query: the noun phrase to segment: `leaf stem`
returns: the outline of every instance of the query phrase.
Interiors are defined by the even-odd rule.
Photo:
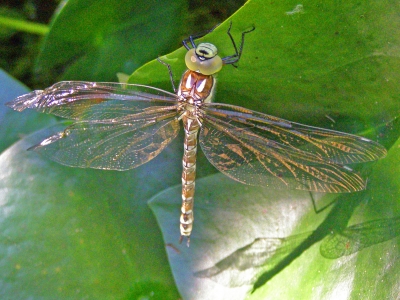
[[[43,24],[26,21],[13,18],[3,17],[5,16],[0,16],[0,26],[1,26],[25,32],[44,36],[45,35],[46,35],[49,30],[48,26]]]

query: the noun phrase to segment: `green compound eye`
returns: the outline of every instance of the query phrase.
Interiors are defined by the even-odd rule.
[[[198,69],[198,64],[199,58],[198,60],[197,56],[195,52],[195,49],[191,49],[186,53],[185,57],[185,61],[186,65],[190,70],[195,71]]]
[[[185,61],[186,65],[190,70],[198,72],[204,75],[210,75],[216,73],[221,70],[223,63],[222,59],[217,55],[217,49],[214,45],[204,43],[199,45],[196,49],[190,49],[187,53],[185,57]],[[200,46],[205,46],[203,45],[207,45],[207,52],[205,47],[203,47],[199,50]],[[211,52],[209,45],[211,45],[213,49]],[[200,56],[196,53],[201,52]],[[205,54],[208,56],[210,57],[206,57]]]

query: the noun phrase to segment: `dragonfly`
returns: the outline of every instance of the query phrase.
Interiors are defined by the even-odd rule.
[[[180,221],[180,241],[186,237],[188,247],[194,219],[193,210],[195,189],[196,161],[198,142],[207,158],[215,168],[236,181],[249,185],[258,185],[281,189],[296,189],[319,192],[334,193],[356,192],[365,189],[367,183],[348,164],[378,160],[386,155],[386,150],[378,143],[363,137],[331,130],[303,125],[234,105],[212,102],[216,81],[215,76],[225,64],[236,66],[242,56],[245,38],[254,28],[241,32],[241,43],[237,45],[231,33],[232,22],[226,32],[235,50],[232,55],[220,58],[216,45],[204,42],[196,44],[206,33],[193,35],[182,41],[187,51],[185,58],[187,69],[182,76],[178,88],[175,88],[170,65],[159,59],[168,69],[174,93],[147,85],[119,83],[72,81],[59,82],[48,88],[34,91],[19,97],[6,105],[17,111],[30,109],[74,120],[74,123],[61,132],[51,136],[31,148],[55,161],[68,166],[122,171],[135,168],[155,158],[177,136],[182,122],[184,130],[184,144],[182,180],[182,201]]]

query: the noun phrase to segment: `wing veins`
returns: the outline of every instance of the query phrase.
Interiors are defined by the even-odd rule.
[[[253,153],[264,169],[287,185],[288,183],[284,178],[269,168],[263,160],[270,156],[278,161],[290,172],[295,179],[298,178],[293,167],[298,168],[316,180],[329,184],[328,188],[331,190],[335,188],[331,185],[339,185],[346,191],[357,190],[364,187],[364,182],[357,174],[348,169],[351,175],[341,172],[340,165],[327,161],[323,160],[319,157],[307,152],[301,151],[296,148],[292,148],[282,147],[283,145],[275,143],[281,150],[286,151],[291,150],[291,154],[297,156],[303,160],[311,160],[320,165],[321,170],[316,166],[309,165],[301,163],[288,156],[284,156],[273,150],[271,142],[262,137],[258,136],[252,132],[241,128],[235,133],[235,127],[228,122],[207,115],[206,119],[213,127],[222,132],[245,147]],[[262,151],[252,146],[248,143],[243,141],[243,139],[248,139],[249,135],[254,142],[261,144]],[[311,189],[309,181],[306,185],[302,181],[296,180],[296,182],[300,183],[307,189]],[[316,187],[316,190],[320,190],[327,191],[324,187],[320,188]],[[245,134],[236,135],[237,132],[241,132]],[[317,182],[313,181],[312,183],[315,187]],[[336,180],[332,175],[336,175]],[[353,180],[357,184],[352,184]],[[224,125],[217,124],[222,122]],[[318,186],[322,186],[320,182]],[[341,191],[336,187],[337,191]]]
[[[227,104],[213,103],[208,103],[203,106],[206,115],[214,115],[218,117],[227,119],[240,124],[249,131],[260,130],[259,135],[268,132],[277,138],[280,142],[294,149],[299,149],[299,147],[304,147],[305,152],[315,151],[315,155],[335,163],[347,164],[375,160],[386,155],[386,151],[382,146],[377,143],[358,136],[346,133],[294,123],[289,121],[236,106]],[[313,151],[311,145],[316,148]],[[298,145],[293,144],[294,140]]]

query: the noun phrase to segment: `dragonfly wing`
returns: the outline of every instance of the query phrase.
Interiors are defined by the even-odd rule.
[[[163,120],[156,122],[150,122],[146,120],[118,123],[105,123],[84,121],[75,123],[68,127],[63,131],[46,139],[39,144],[31,148],[32,149],[43,154],[53,160],[62,164],[75,167],[116,170],[128,170],[139,166],[147,162],[157,156],[176,136],[179,130],[179,122],[172,113],[169,118],[165,117]]]
[[[178,133],[180,123],[174,118],[178,115],[179,105],[177,96],[159,89],[142,85],[115,83],[67,81],[55,84],[44,90],[35,91],[19,97],[7,105],[19,111],[29,108],[78,121],[61,132],[48,138],[31,148],[60,163],[70,166],[103,169],[124,170],[136,167],[152,159],[164,149]]]
[[[273,131],[265,128],[266,134],[262,130],[261,125],[254,125],[248,110],[243,109],[243,115],[233,114],[232,106],[227,106],[228,110],[223,110],[225,105],[217,104],[204,107],[203,125],[200,137],[200,143],[205,154],[212,164],[219,170],[228,176],[238,181],[246,184],[268,186],[284,189],[297,189],[321,192],[352,192],[364,189],[365,184],[361,177],[348,167],[337,164],[317,153],[309,152],[297,148],[288,143],[284,137],[269,131]],[[263,127],[271,124],[271,128],[281,129],[281,134],[289,129],[290,122],[286,127],[285,121],[271,116],[271,120],[263,118]],[[239,112],[239,108],[235,106],[235,111]],[[261,119],[256,121],[261,124]],[[251,121],[245,122],[246,118]]]
[[[152,87],[140,85],[119,83],[90,82],[74,81],[65,81],[57,83],[50,87],[44,90],[37,90],[19,97],[7,105],[15,110],[20,111],[29,108],[46,113],[50,113],[65,118],[77,120],[112,120],[117,121],[125,118],[130,115],[142,113],[152,109],[166,107],[177,104],[177,95]]]
[[[211,116],[217,120],[227,122],[252,135],[255,135],[267,141],[274,141],[284,146],[310,153],[325,161],[341,164],[346,164],[357,163],[376,160],[386,155],[386,149],[376,142],[354,135],[326,129],[308,126],[296,123],[236,106],[216,103],[211,103],[204,105],[205,114]]]

